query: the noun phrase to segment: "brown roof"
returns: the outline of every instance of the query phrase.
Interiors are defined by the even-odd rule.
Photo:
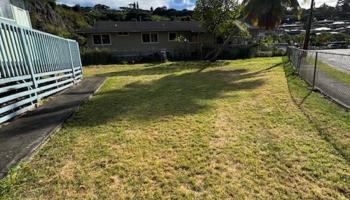
[[[198,21],[166,21],[156,22],[152,21],[136,22],[130,22],[108,21],[100,21],[95,23],[95,25],[91,28],[83,29],[77,32],[82,33],[102,33],[125,32],[165,32],[174,31],[181,32],[179,31],[200,32],[205,32]]]

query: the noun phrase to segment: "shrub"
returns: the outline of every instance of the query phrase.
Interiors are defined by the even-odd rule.
[[[141,55],[143,54],[133,56],[119,55],[118,54],[107,49],[101,49],[97,48],[95,49],[83,49],[81,54],[82,60],[83,65],[97,65],[118,64],[127,64],[125,63],[133,64],[137,63],[154,62],[159,62],[160,60],[160,55],[161,54],[157,53],[146,55]]]
[[[83,65],[97,65],[102,64],[100,65],[109,64],[113,64],[118,63],[120,62],[119,58],[118,58],[114,56],[113,55],[111,51],[105,49],[101,49],[95,48],[97,49],[88,50],[84,50],[83,48],[81,55]]]
[[[218,57],[221,59],[244,59],[254,57],[255,53],[255,47],[247,46],[238,46],[236,47],[232,47],[225,49],[221,55]]]

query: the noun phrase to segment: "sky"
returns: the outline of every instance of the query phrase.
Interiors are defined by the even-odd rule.
[[[152,7],[156,8],[157,7],[165,6],[169,8],[182,9],[193,9],[195,6],[195,1],[197,0],[57,0],[59,3],[63,3],[68,5],[72,5],[79,4],[83,6],[92,6],[96,4],[103,4],[108,6],[112,8],[118,8],[123,6],[127,6],[130,2],[138,1],[139,2],[139,6],[144,9],[149,9]],[[317,5],[318,6],[324,3],[333,6],[336,4],[337,0],[315,0]],[[310,4],[304,3],[304,0],[299,0],[303,8],[304,7],[308,7],[309,5]]]

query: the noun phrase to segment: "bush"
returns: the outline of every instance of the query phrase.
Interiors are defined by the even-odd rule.
[[[257,51],[255,55],[255,57],[270,57],[274,56],[273,51]]]
[[[273,45],[259,45],[258,50],[256,52],[254,56],[257,57],[268,57],[281,56],[285,56],[286,54],[286,49],[280,48],[278,48]]]
[[[221,55],[218,57],[221,59],[244,59],[254,57],[256,49],[254,47],[248,46],[236,46],[238,47],[229,48],[225,49]]]
[[[273,52],[273,56],[286,56],[287,52],[286,49],[278,48],[274,48]]]
[[[101,49],[97,48],[95,49],[88,49],[82,50],[82,59],[83,65],[96,65],[119,64],[123,64],[128,63],[132,64],[136,63],[155,62],[161,62],[161,57],[160,53],[154,53],[147,55],[142,54],[130,56],[120,55],[107,49]],[[255,57],[265,57],[282,56],[286,54],[286,51],[282,49],[271,47],[273,48],[263,48],[263,52],[260,48],[258,51],[256,46],[238,46],[234,47],[230,47],[225,49],[222,53],[218,58],[219,59],[227,60],[232,59],[245,59]],[[167,54],[168,59],[172,61],[183,61],[200,60],[213,50],[212,48],[203,48],[201,53],[201,50],[194,51],[178,50]]]
[[[114,56],[113,55],[111,51],[104,49],[95,49],[91,50],[82,50],[81,56],[83,65],[98,65],[113,64],[118,63],[120,62],[119,58],[118,58]]]
[[[140,54],[141,55],[128,56],[118,55],[118,54],[107,49],[101,49],[98,48],[94,49],[84,49],[81,54],[82,60],[83,65],[97,65],[118,64],[127,64],[125,63],[133,64],[137,63],[154,62],[158,62],[161,60],[160,55],[159,53],[156,53],[148,55],[144,55]]]

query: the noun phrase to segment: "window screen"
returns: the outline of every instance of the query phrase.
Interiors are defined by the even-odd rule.
[[[158,33],[143,33],[142,36],[142,42],[145,43],[157,43],[158,41]]]
[[[93,35],[93,43],[96,45],[107,45],[111,44],[111,40],[110,35],[106,34],[102,35]]]
[[[110,35],[102,35],[102,44],[110,44],[111,43],[110,39]]]
[[[101,36],[99,35],[94,35],[93,38],[94,44],[97,44],[98,45],[102,44]]]
[[[150,34],[142,34],[142,39],[143,43],[150,43],[151,39],[150,38]]]
[[[151,42],[154,43],[158,42],[158,34],[156,33],[152,33],[151,36]]]
[[[177,34],[175,33],[169,33],[169,41],[175,41],[177,37]]]

